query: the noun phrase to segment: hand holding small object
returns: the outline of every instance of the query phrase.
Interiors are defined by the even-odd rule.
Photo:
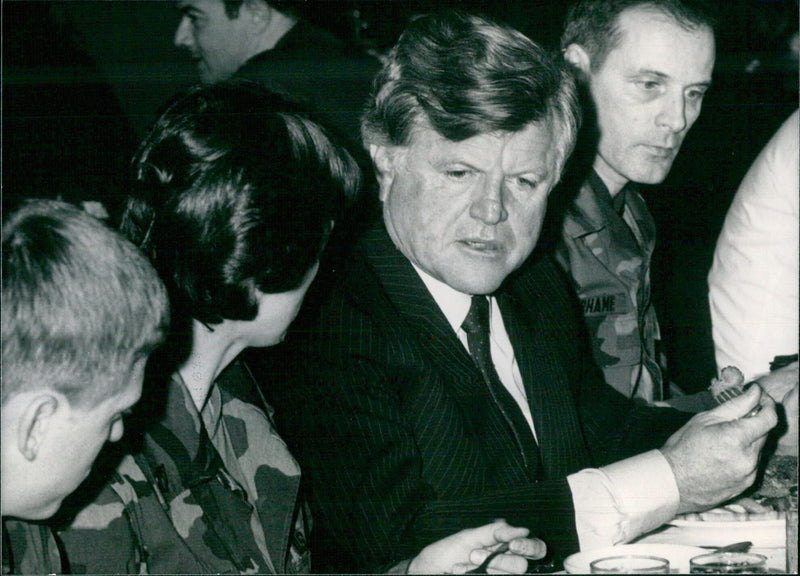
[[[499,520],[477,528],[463,530],[427,546],[408,564],[408,573],[466,573],[476,568],[495,552],[502,550],[490,560],[486,571],[494,573],[524,573],[528,567],[528,559],[537,559],[545,556],[547,548],[544,542],[536,538],[528,538],[529,529],[511,526],[503,520]]]
[[[697,414],[685,425],[669,438],[661,450],[673,470],[680,494],[679,513],[708,509],[741,493],[754,482],[760,453],[769,432],[777,423],[774,401],[767,395],[762,393],[760,386],[752,386],[739,396],[732,399],[711,410]]]

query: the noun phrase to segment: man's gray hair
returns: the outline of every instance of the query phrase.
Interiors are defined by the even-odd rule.
[[[443,136],[453,141],[461,141],[478,134],[518,131],[533,123],[551,122],[556,136],[556,167],[559,174],[574,146],[581,118],[574,78],[570,69],[559,56],[546,50],[515,29],[483,17],[455,10],[419,17],[410,23],[388,55],[383,67],[374,80],[373,94],[362,117],[362,136],[364,144],[405,145],[409,143],[414,128],[422,119]]]

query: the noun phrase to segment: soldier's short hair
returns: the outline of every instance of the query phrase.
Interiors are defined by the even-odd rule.
[[[2,231],[2,402],[19,392],[50,388],[64,394],[71,405],[91,408],[121,391],[128,382],[127,376],[134,362],[146,355],[163,340],[169,320],[167,293],[155,270],[135,246],[101,222],[72,205],[56,201],[36,200],[25,204],[6,219]]]
[[[707,27],[715,32],[718,21],[717,6],[705,0],[579,0],[570,6],[565,20],[564,31],[561,38],[561,48],[565,49],[572,44],[581,45],[590,56],[592,70],[599,70],[609,53],[619,45],[621,39],[618,20],[620,14],[631,8],[644,7],[657,11],[669,16],[681,26],[689,30]]]

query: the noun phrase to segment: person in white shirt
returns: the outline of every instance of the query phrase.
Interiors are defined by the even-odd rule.
[[[774,356],[792,355],[798,353],[798,312],[800,308],[798,294],[800,231],[800,214],[798,207],[800,196],[800,113],[796,110],[783,123],[752,164],[736,192],[717,242],[712,265],[708,278],[709,298],[716,363],[718,370],[730,365],[738,366],[747,381],[767,374]]]

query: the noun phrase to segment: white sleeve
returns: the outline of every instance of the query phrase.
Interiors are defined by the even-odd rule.
[[[653,450],[598,469],[586,469],[567,477],[572,494],[576,518],[577,532],[581,551],[627,542],[660,526],[674,517],[679,505],[678,489],[671,467],[659,450]]]
[[[796,110],[780,128],[761,152],[746,174],[729,209],[715,249],[712,267],[708,277],[712,332],[718,371],[729,365],[738,366],[748,380],[766,373],[773,356],[797,353],[799,237],[798,200],[800,196],[800,126]]]

